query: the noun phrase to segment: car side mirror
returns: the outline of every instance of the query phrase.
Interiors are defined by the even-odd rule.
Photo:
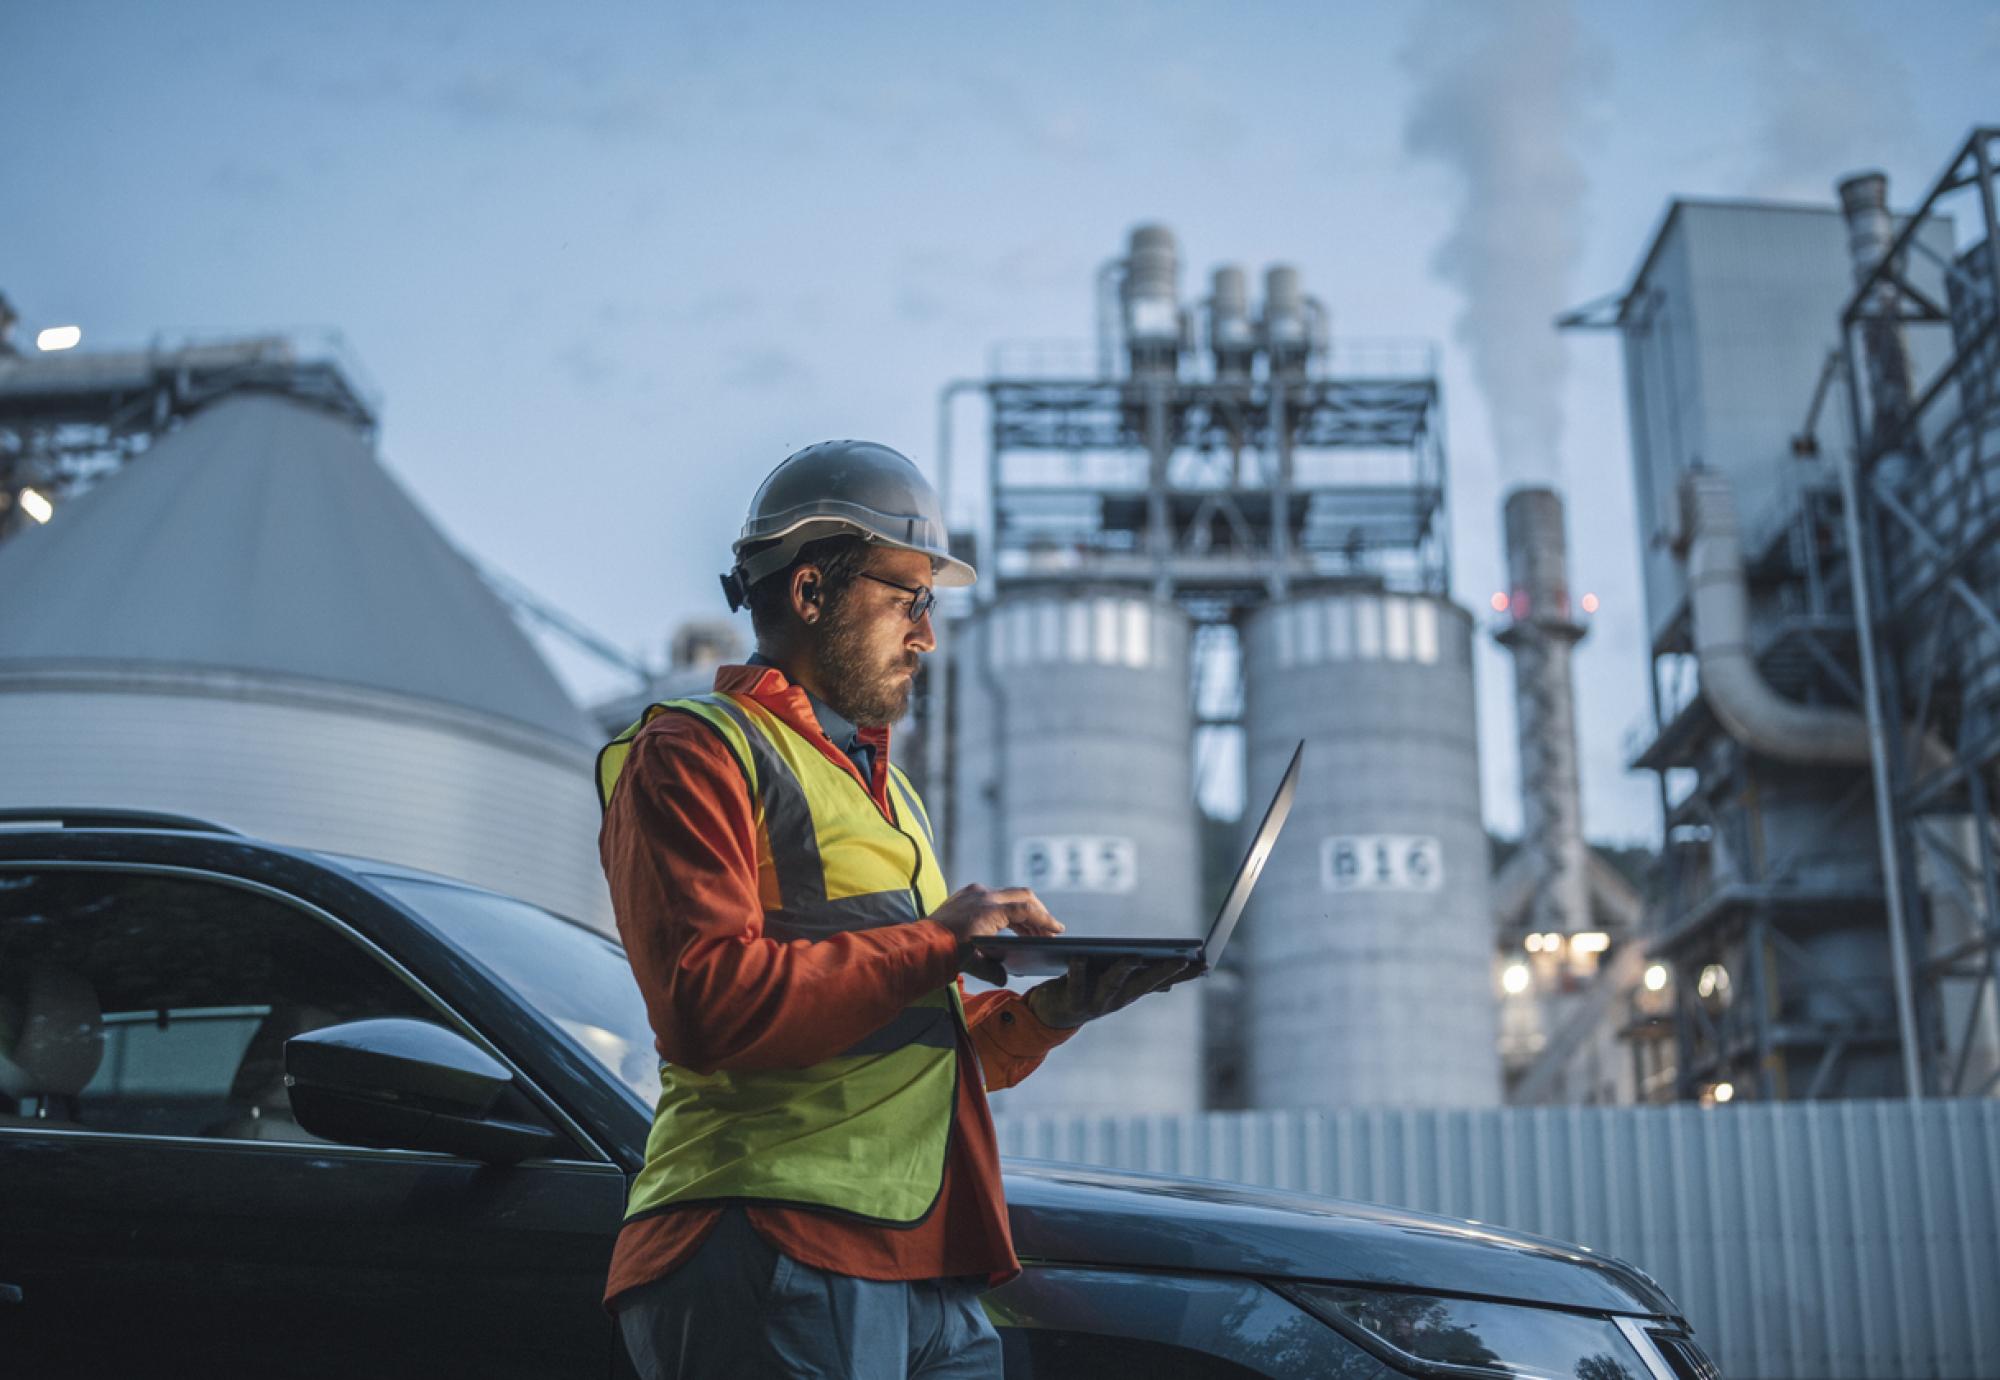
[[[511,1164],[556,1148],[561,1138],[546,1128],[493,1116],[493,1108],[513,1082],[510,1070],[461,1035],[436,1024],[405,1018],[378,1018],[340,1024],[292,1037],[284,1045],[285,1082],[295,1121],[308,1132],[325,1139],[371,1147],[439,1151],[497,1164]]]

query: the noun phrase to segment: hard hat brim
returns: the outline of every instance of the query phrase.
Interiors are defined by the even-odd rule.
[[[777,543],[740,560],[737,569],[746,588],[790,565],[802,547],[814,540],[845,534],[861,537],[871,544],[916,552],[930,558],[935,564],[931,583],[937,588],[964,588],[976,584],[976,569],[931,540],[933,525],[921,519],[894,520],[894,525],[905,529],[907,536],[882,530],[892,523],[865,508],[866,517],[828,514],[823,508],[837,505],[819,504],[820,511],[791,517],[791,521],[747,524],[734,549],[739,553],[749,544]]]

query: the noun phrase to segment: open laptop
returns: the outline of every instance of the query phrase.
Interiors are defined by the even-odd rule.
[[[1001,962],[1010,976],[1065,974],[1071,960],[1113,961],[1130,958],[1197,961],[1205,972],[1216,967],[1293,805],[1304,742],[1298,745],[1206,938],[1093,938],[1067,935],[1044,937],[1002,934],[976,940],[974,950]]]

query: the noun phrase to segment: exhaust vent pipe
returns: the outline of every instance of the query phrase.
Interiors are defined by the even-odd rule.
[[[1727,478],[1713,471],[1692,471],[1682,479],[1681,496],[1685,527],[1690,536],[1687,577],[1701,692],[1723,727],[1745,747],[1781,761],[1827,765],[1867,765],[1870,760],[1867,722],[1860,712],[1800,704],[1779,694],[1760,674],[1749,643],[1749,600],[1733,494]]]

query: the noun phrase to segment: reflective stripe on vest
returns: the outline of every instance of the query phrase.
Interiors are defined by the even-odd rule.
[[[958,1078],[957,1045],[964,1018],[955,982],[920,998],[876,1031],[807,1069],[698,1073],[666,1064],[645,1164],[628,1201],[627,1220],[690,1201],[752,1201],[828,1209],[891,1225],[911,1225],[928,1215],[941,1188]],[[766,937],[815,943],[844,932],[906,922],[933,911],[946,898],[945,882],[933,852],[927,814],[905,775],[891,765],[890,820],[851,774],[768,709],[745,697],[713,694],[655,705],[599,754],[600,798],[608,804],[637,732],[661,712],[688,713],[718,734],[743,770],[756,823],[760,893]]]

